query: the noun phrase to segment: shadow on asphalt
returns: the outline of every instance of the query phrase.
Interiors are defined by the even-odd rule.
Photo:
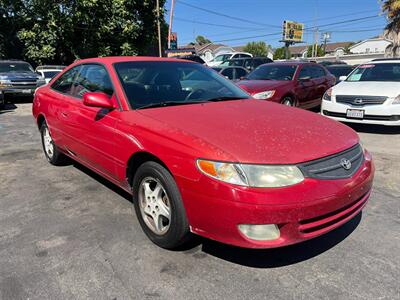
[[[196,236],[192,242],[176,250],[188,254],[193,254],[193,256],[202,258],[204,254],[213,256],[240,265],[257,268],[273,268],[285,266],[301,262],[310,259],[327,251],[346,239],[358,226],[362,218],[362,211],[357,216],[340,227],[324,235],[298,244],[280,248],[268,249],[246,249],[228,245]],[[125,191],[84,166],[76,162],[71,162],[74,167],[89,176],[127,200],[132,203],[132,197]]]
[[[18,107],[15,104],[11,103],[6,103],[3,109],[0,110],[0,115],[3,114],[11,112],[12,112]]]
[[[376,134],[400,134],[400,126],[386,126],[380,125],[364,124],[350,123],[346,123],[346,125],[350,127],[357,132],[367,133]]]

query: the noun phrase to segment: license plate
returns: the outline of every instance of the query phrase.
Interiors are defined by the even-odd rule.
[[[348,109],[346,115],[346,117],[351,118],[363,119],[364,115],[364,110],[358,110],[352,109]]]
[[[24,89],[23,88],[22,93],[27,94],[33,93],[32,92],[32,90],[30,89]]]

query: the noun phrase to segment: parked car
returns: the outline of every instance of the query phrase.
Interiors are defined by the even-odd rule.
[[[278,247],[300,242],[329,232],[356,216],[366,204],[371,192],[374,169],[370,154],[360,145],[358,135],[349,127],[316,114],[254,99],[234,84],[206,66],[184,60],[142,57],[105,57],[81,60],[68,67],[49,84],[37,89],[33,105],[33,114],[41,134],[44,153],[50,164],[61,164],[66,156],[83,164],[131,194],[139,222],[147,236],[156,244],[165,248],[175,248],[188,241],[193,233],[221,242],[248,248],[263,248]],[[203,81],[202,86],[208,89],[198,88],[196,81]]]
[[[273,62],[274,61],[267,57],[252,57],[248,58],[237,58],[228,60],[219,65],[224,67],[227,66],[238,66],[243,67],[249,71],[253,70],[260,65]]]
[[[276,62],[262,65],[246,76],[244,80],[238,82],[237,84],[252,95],[255,99],[262,99],[284,104],[284,105],[301,107],[306,109],[321,105],[321,99],[327,89],[335,84],[335,78],[321,65],[314,63],[291,61],[287,62]]]
[[[392,126],[400,126],[400,60],[393,59],[391,60],[376,60],[370,63],[359,65],[347,78],[343,77],[341,82],[326,92],[323,98],[321,109],[323,115],[330,117],[339,121],[357,123],[378,124]]]
[[[336,80],[336,83],[339,83],[340,79],[340,77],[345,76],[346,76],[352,72],[354,70],[355,66],[349,65],[340,64],[338,65],[330,65],[326,66],[326,68],[331,74],[335,76]]]
[[[46,84],[49,83],[52,78],[59,73],[65,68],[65,66],[55,65],[46,65],[42,66],[38,66],[35,71],[43,77],[45,78]]]
[[[325,61],[317,62],[320,64],[326,67],[326,66],[335,65],[347,65],[347,63],[343,61],[337,60],[333,61]]]
[[[245,68],[238,66],[230,66],[224,67],[220,66],[222,67],[215,67],[211,68],[213,69],[228,79],[233,81],[237,81],[244,77],[249,73]]]
[[[178,56],[174,58],[184,59],[196,62],[201,64],[205,64],[205,61],[198,55],[181,55],[183,56]]]
[[[7,96],[13,96],[32,96],[36,88],[46,83],[44,78],[35,73],[32,67],[29,63],[23,61],[17,60],[0,60],[0,104],[4,105]]]
[[[213,59],[211,61],[207,62],[207,65],[211,67],[216,67],[228,60],[238,58],[242,58],[253,57],[253,55],[249,53],[243,52],[228,52],[230,53],[226,53],[218,55]]]

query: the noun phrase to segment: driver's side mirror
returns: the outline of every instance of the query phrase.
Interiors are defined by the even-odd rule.
[[[339,81],[345,81],[347,78],[347,76],[340,76],[339,79]]]
[[[302,76],[304,77],[300,77],[299,80],[299,81],[304,82],[310,81],[311,79],[311,77],[309,76]]]
[[[100,92],[86,92],[83,96],[83,104],[90,107],[96,107],[100,108],[111,109],[115,108],[113,101],[112,102],[111,97],[104,93]]]

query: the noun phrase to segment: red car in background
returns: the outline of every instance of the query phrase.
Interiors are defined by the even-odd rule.
[[[193,233],[222,242],[247,248],[265,248],[278,247],[300,242],[323,234],[343,224],[358,214],[366,204],[371,192],[374,170],[370,154],[360,145],[358,135],[350,128],[340,123],[307,111],[291,109],[282,105],[254,99],[234,84],[209,68],[189,61],[148,57],[106,57],[78,61],[36,91],[33,106],[33,115],[41,134],[43,150],[48,161],[55,165],[62,164],[67,156],[96,172],[131,194],[140,225],[151,241],[164,248],[176,248],[189,240]]]
[[[301,107],[306,109],[320,106],[324,92],[334,85],[336,80],[335,77],[328,72],[325,67],[316,63],[302,62],[290,61],[292,62],[278,62],[261,65],[249,74],[248,74],[244,80],[238,82],[237,84],[257,99],[267,100],[291,106]]]

